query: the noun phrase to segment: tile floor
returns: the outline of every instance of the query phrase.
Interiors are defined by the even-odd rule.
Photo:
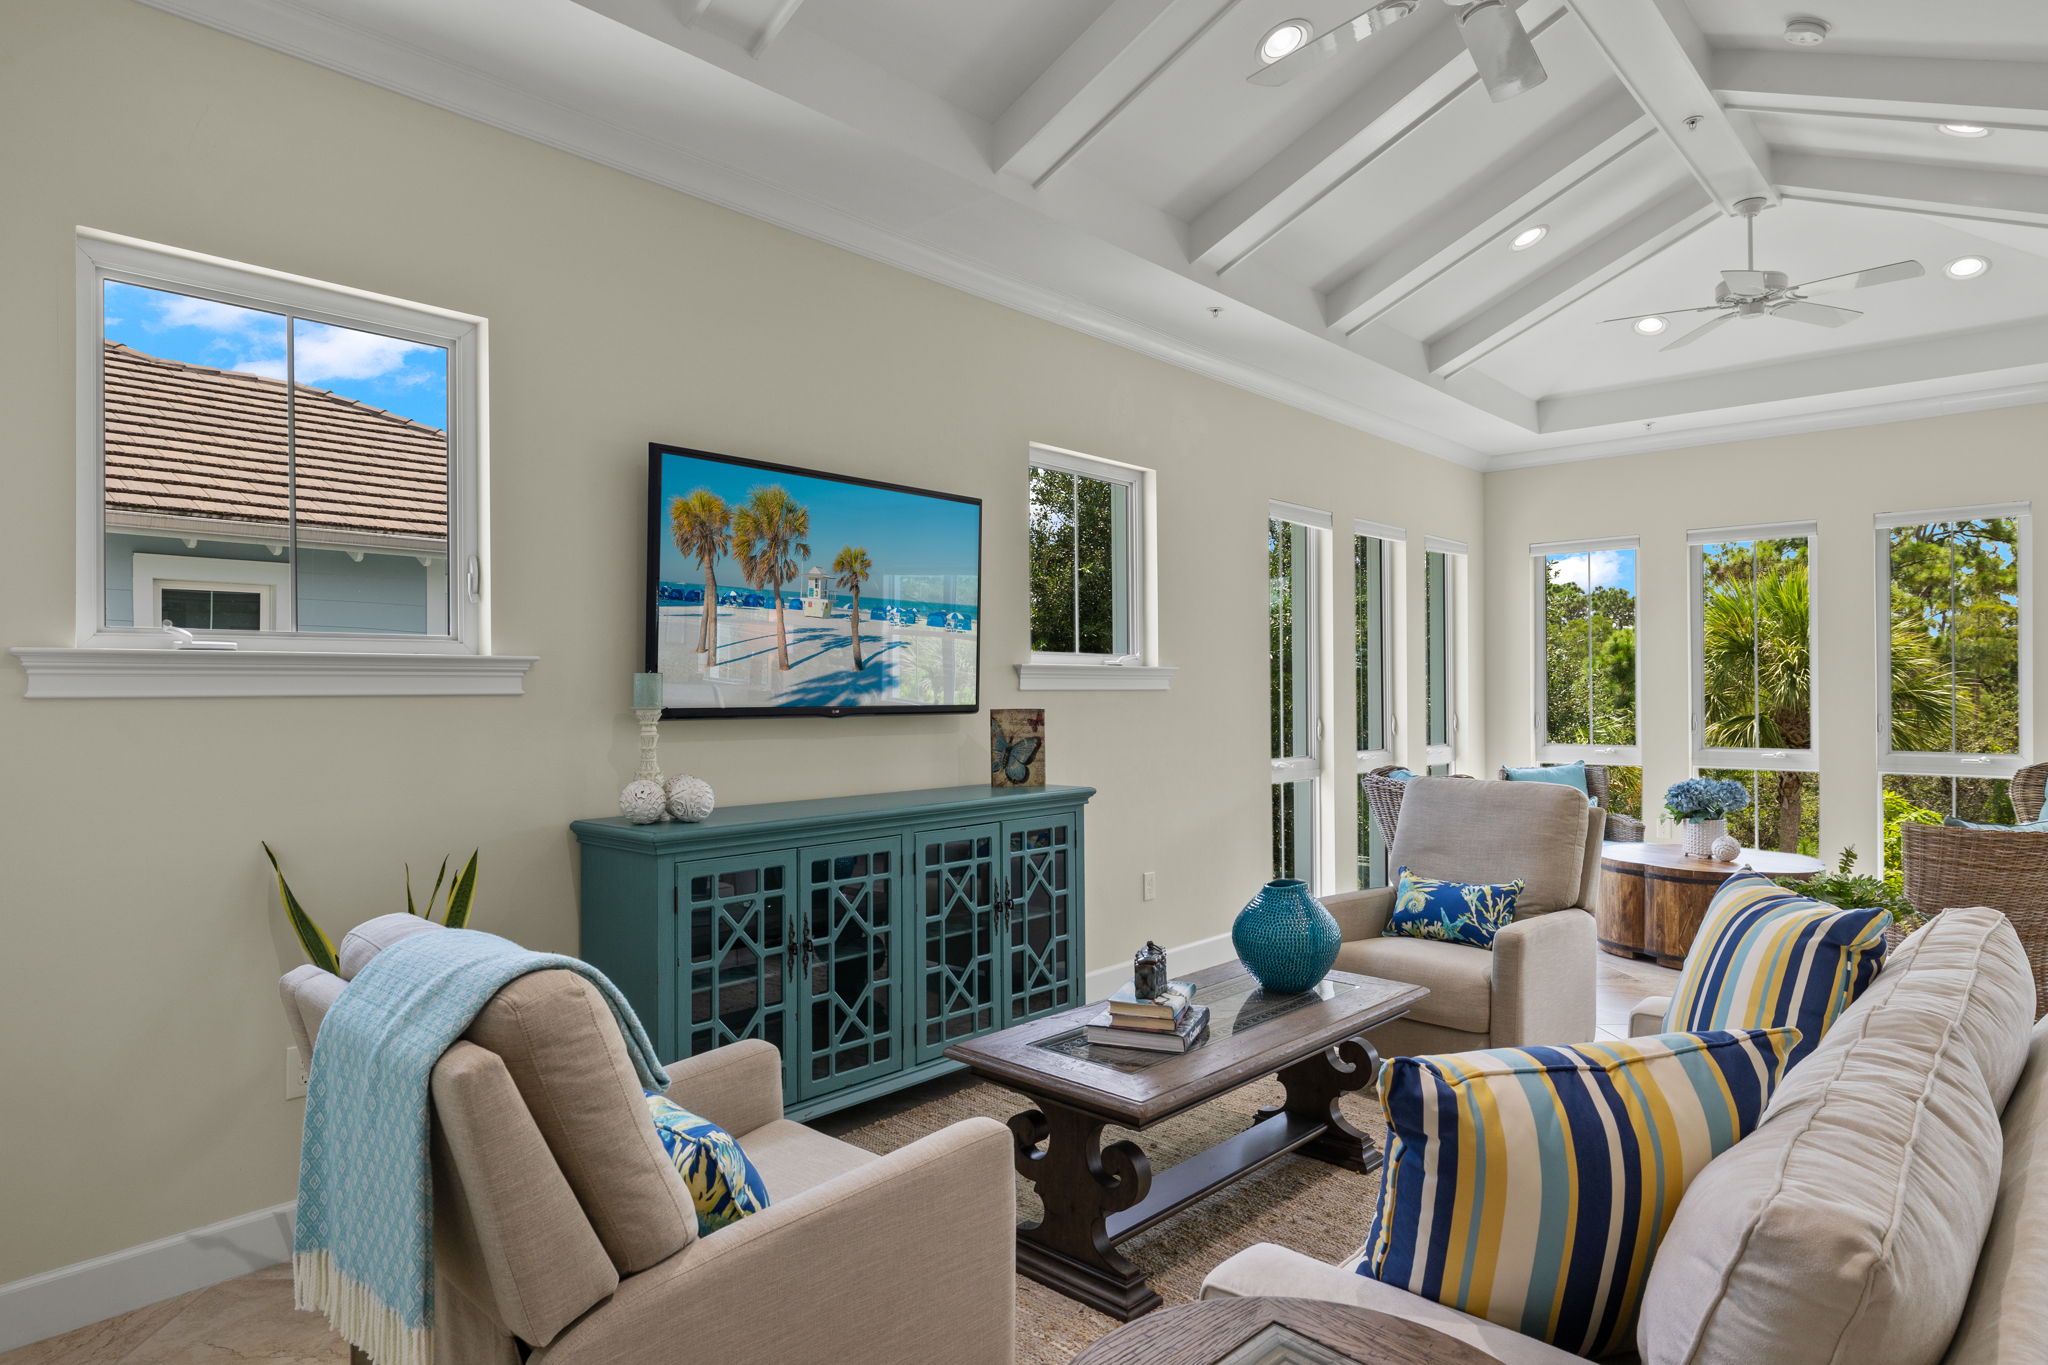
[[[233,1365],[257,1361],[267,1365],[341,1365],[349,1359],[345,1344],[327,1330],[323,1318],[293,1310],[289,1266],[277,1265],[0,1355],[0,1365]],[[1653,964],[1601,956],[1597,1019],[1602,1037],[1626,1037],[1630,1008],[1643,997],[1668,994],[1678,974]],[[818,1127],[838,1133],[879,1116],[866,1105],[820,1121]],[[903,1105],[902,1096],[876,1101],[877,1106]]]

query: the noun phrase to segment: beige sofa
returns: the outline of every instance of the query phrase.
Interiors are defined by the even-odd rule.
[[[952,1360],[1008,1365],[1014,1353],[1014,1184],[1010,1133],[993,1119],[974,1118],[879,1157],[782,1118],[781,1060],[770,1044],[746,1041],[669,1066],[671,1100],[733,1132],[762,1173],[772,1206],[701,1238],[689,1196],[658,1142],[619,1030],[602,998],[579,974],[553,969],[525,975],[500,990],[432,1071],[436,1273],[435,1365],[693,1365],[773,1365],[828,1360],[856,1365]],[[346,981],[306,965],[282,980],[287,1014],[308,1057],[321,1022]],[[339,964],[350,977],[395,935],[429,927],[402,914],[370,922],[343,942]]]
[[[1994,910],[1948,910],[1905,943],[1862,997],[1781,1084],[1757,1130],[1709,1164],[1688,1188],[1647,1279],[1636,1345],[1644,1365],[2034,1365],[2048,1360],[2048,1022],[2033,1026],[2033,986],[2027,959],[2009,923]],[[1578,1357],[1393,1287],[1275,1246],[1260,1244],[1225,1262],[1209,1275],[1204,1296],[1283,1295],[1353,1303],[1413,1320],[1481,1348],[1508,1365],[1563,1365]]]
[[[1499,934],[1491,950],[1406,937],[1381,937],[1393,909],[1393,887],[1332,895],[1324,901],[1343,931],[1336,968],[1427,987],[1430,993],[1405,1016],[1369,1034],[1382,1056],[1584,1041],[1596,1033],[1597,948],[1593,913],[1606,815],[1575,790],[1558,784],[1421,777],[1408,782],[1388,866],[1428,877],[1481,885],[1524,880],[1516,919]]]

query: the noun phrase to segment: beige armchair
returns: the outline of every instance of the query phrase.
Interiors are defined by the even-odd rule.
[[[993,1119],[973,1118],[879,1157],[783,1118],[780,1055],[767,1042],[745,1041],[670,1065],[670,1099],[732,1131],[762,1173],[772,1206],[703,1237],[687,1192],[661,1149],[616,1024],[596,991],[580,975],[555,969],[525,975],[502,989],[432,1071],[437,1365],[696,1365],[777,1365],[814,1360],[880,1365],[933,1359],[1010,1363],[1015,1346],[1014,1187],[1011,1134]],[[321,1020],[346,982],[307,965],[282,979],[287,1014],[309,1057]],[[374,951],[353,935],[340,957],[351,976]]]
[[[1515,920],[1500,932],[1491,949],[1383,935],[1395,900],[1392,886],[1336,895],[1324,899],[1344,933],[1337,968],[1424,986],[1431,992],[1407,1016],[1374,1030],[1370,1037],[1383,1056],[1592,1041],[1597,1031],[1597,953],[1593,915],[1606,813],[1571,789],[1559,785],[1424,777],[1408,782],[1389,860],[1390,869],[1408,868],[1420,876],[1471,883],[1526,882]]]

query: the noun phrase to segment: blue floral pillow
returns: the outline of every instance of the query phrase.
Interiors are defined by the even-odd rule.
[[[648,1091],[645,1098],[660,1140],[690,1194],[697,1211],[699,1236],[705,1235],[769,1206],[769,1197],[758,1171],[732,1135],[713,1123],[681,1108],[658,1092]]]
[[[1497,932],[1514,919],[1518,897],[1525,886],[1523,879],[1499,885],[1472,885],[1416,877],[1404,866],[1399,873],[1393,911],[1383,936],[1405,936],[1490,949]]]

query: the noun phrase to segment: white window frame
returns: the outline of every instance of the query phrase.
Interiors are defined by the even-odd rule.
[[[139,553],[132,556],[134,616],[139,628],[142,621],[162,622],[161,591],[165,588],[191,588],[235,592],[258,591],[261,603],[261,632],[274,631],[281,605],[288,600],[291,588],[291,569],[282,562]]]
[[[1704,734],[1704,549],[1707,545],[1770,540],[1805,539],[1808,544],[1809,593],[1814,606],[1809,612],[1808,643],[1811,676],[1810,705],[1815,705],[1822,692],[1821,614],[1818,608],[1821,546],[1816,522],[1795,522],[1692,530],[1687,533],[1690,594],[1688,613],[1689,647],[1691,763],[1696,768],[1819,773],[1820,765],[1816,715],[1810,719],[1815,738],[1806,750],[1765,749],[1760,747],[1713,747],[1706,744]],[[1640,554],[1638,562],[1640,600]]]
[[[1463,542],[1428,535],[1424,536],[1424,553],[1445,555],[1444,626],[1446,744],[1429,743],[1427,727],[1423,733],[1424,769],[1442,765],[1456,766],[1462,726],[1463,645],[1461,634],[1464,624],[1463,599],[1470,546]],[[1427,710],[1427,672],[1429,641],[1424,638],[1425,714]],[[1423,589],[1427,594],[1426,560]]]
[[[2019,769],[2030,764],[2033,751],[2033,631],[2030,616],[2030,576],[2033,572],[2031,503],[2019,502],[1876,515],[1874,519],[1875,571],[1875,673],[1878,708],[1876,733],[1878,775],[1907,775],[2010,780]],[[1898,751],[1891,750],[1891,670],[1890,531],[1899,527],[1989,518],[2012,518],[2018,523],[2019,753],[2010,755]]]
[[[1637,581],[1637,636],[1640,659],[1642,588],[1642,560],[1640,538],[1631,536],[1539,543],[1528,546],[1532,573],[1532,750],[1538,763],[1566,763],[1583,760],[1614,766],[1642,767],[1642,669],[1639,661],[1635,681],[1635,707],[1637,743],[1630,745],[1555,743],[1548,741],[1547,690],[1547,559],[1555,557],[1612,550],[1628,550],[1636,553]]]
[[[1289,522],[1307,529],[1308,560],[1295,610],[1297,620],[1307,620],[1307,661],[1297,660],[1297,675],[1306,678],[1303,694],[1308,753],[1270,759],[1271,786],[1309,782],[1308,810],[1297,812],[1297,829],[1307,829],[1308,848],[1296,864],[1306,864],[1308,875],[1302,878],[1317,895],[1334,885],[1335,858],[1334,801],[1328,761],[1329,752],[1327,719],[1331,711],[1334,686],[1332,599],[1334,519],[1329,512],[1275,499],[1268,504],[1267,521]]]
[[[1363,735],[1355,736],[1355,771],[1358,775],[1393,763],[1400,744],[1400,709],[1397,698],[1400,675],[1403,565],[1407,536],[1403,529],[1361,519],[1353,521],[1353,556],[1357,537],[1371,538],[1379,542],[1381,591],[1380,650],[1376,663],[1381,704],[1378,724],[1386,745],[1379,749],[1365,748]]]
[[[82,227],[75,237],[76,451],[75,624],[70,646],[13,648],[29,677],[28,697],[154,696],[518,694],[533,657],[491,654],[486,380],[487,322],[481,318]],[[233,642],[235,650],[187,650],[156,626],[109,627],[104,623],[103,290],[109,279],[441,346],[448,351],[449,564],[463,566],[443,636],[209,631],[209,639]]]
[[[1151,469],[1035,442],[1030,447],[1028,469],[1050,469],[1122,487],[1126,490],[1127,521],[1125,538],[1127,602],[1120,604],[1129,624],[1130,651],[1118,655],[1033,651],[1016,668],[1019,690],[1165,690],[1178,670],[1159,663],[1156,525],[1156,473]]]

